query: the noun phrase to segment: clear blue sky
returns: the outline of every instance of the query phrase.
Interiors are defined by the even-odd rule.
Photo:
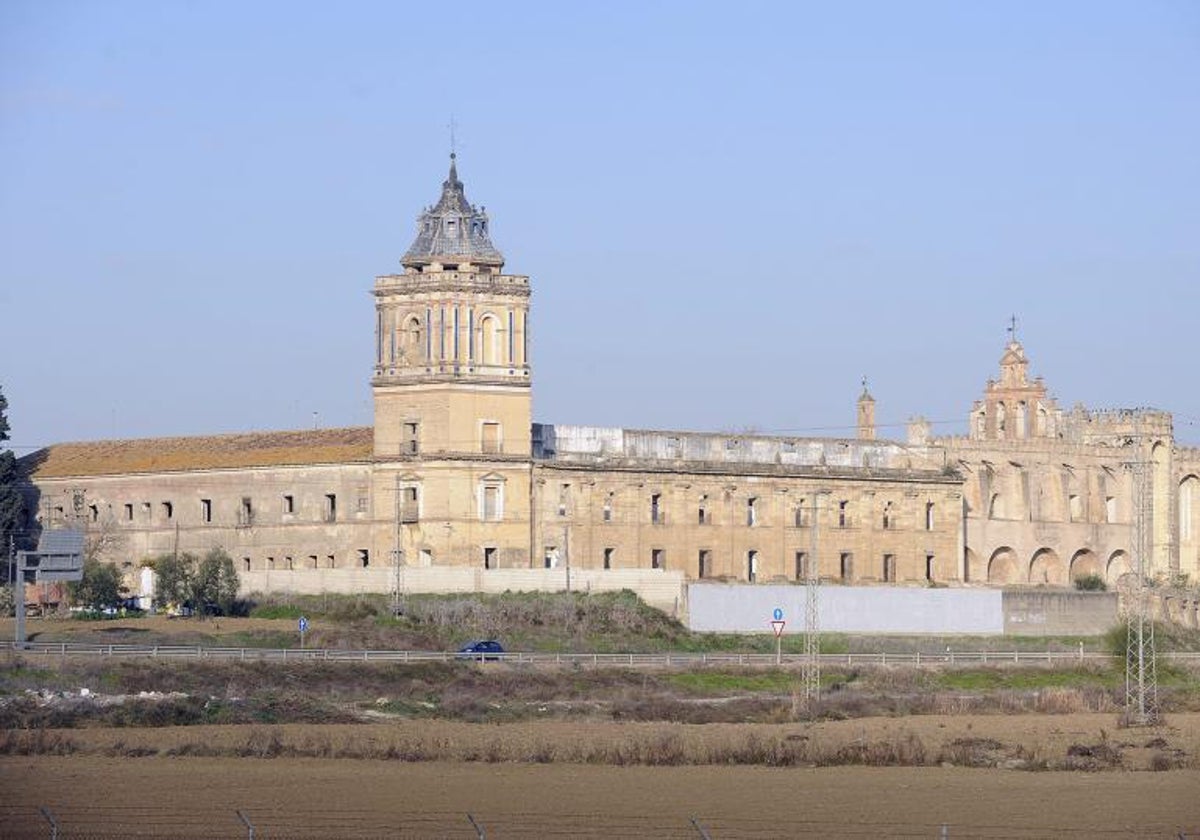
[[[1156,406],[1176,412],[1179,436],[1200,441],[1200,5],[1194,2],[530,3],[7,2],[0,4],[0,384],[9,400],[14,445],[26,447],[67,440],[289,428],[369,424],[373,276],[397,270],[421,207],[435,200],[445,173],[450,115],[458,122],[460,169],[471,201],[487,206],[509,270],[533,277],[535,420],[644,427],[846,433],[864,373],[886,424],[924,413],[941,433],[965,429],[966,412],[998,365],[1011,312],[1033,362],[1063,406]]]

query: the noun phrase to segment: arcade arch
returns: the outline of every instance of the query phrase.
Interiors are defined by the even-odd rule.
[[[1058,554],[1050,548],[1043,548],[1035,552],[1029,564],[1029,583],[1039,585],[1064,585],[1066,581],[1066,569]]]
[[[1020,572],[1016,553],[1010,547],[1002,547],[993,552],[988,564],[987,579],[989,583],[998,584],[1014,584],[1020,582]]]
[[[1095,575],[1103,577],[1100,560],[1090,549],[1081,549],[1073,555],[1070,565],[1070,579],[1073,581],[1089,575]]]

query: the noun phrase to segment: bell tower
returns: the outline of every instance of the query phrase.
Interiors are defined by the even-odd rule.
[[[401,260],[402,273],[378,276],[375,281],[376,335],[372,387],[374,398],[375,519],[389,521],[393,529],[377,538],[377,555],[384,545],[407,566],[478,565],[514,565],[527,560],[531,421],[531,378],[528,324],[530,289],[528,277],[503,273],[504,258],[491,241],[488,214],[467,201],[453,153],[439,201],[418,215],[416,238]]]

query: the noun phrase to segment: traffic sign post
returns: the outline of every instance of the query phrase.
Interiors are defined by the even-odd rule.
[[[783,617],[783,610],[777,607],[773,612],[772,619],[770,623],[776,638],[776,664],[781,666],[782,662],[781,639],[786,623]]]
[[[309,623],[306,617],[301,616],[298,621],[298,628],[300,635],[300,646],[302,650],[305,648],[305,635],[309,627]]]

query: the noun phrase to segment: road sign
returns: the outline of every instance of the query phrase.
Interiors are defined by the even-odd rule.
[[[773,617],[772,615],[774,621],[784,621],[784,614],[782,609],[777,607],[773,611]]]
[[[309,623],[306,617],[300,616],[298,623],[298,629],[301,634],[305,633],[309,628]]]
[[[774,633],[777,638],[782,635],[786,622],[782,620],[772,620],[771,625]]]

